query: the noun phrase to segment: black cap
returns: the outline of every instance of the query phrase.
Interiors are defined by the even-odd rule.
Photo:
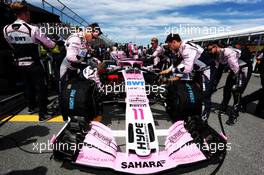
[[[170,33],[167,37],[165,41],[165,43],[172,42],[174,40],[178,41],[179,43],[181,40],[181,39],[179,35],[180,34],[176,34]]]
[[[246,41],[242,40],[237,40],[232,42],[233,45],[237,45],[238,44],[244,46],[242,45],[246,45]]]
[[[219,45],[219,42],[216,40],[211,40],[213,41],[209,41],[207,45],[207,47],[213,45]]]
[[[93,32],[98,31],[99,32],[98,35],[99,35],[103,34],[101,30],[99,25],[97,24],[99,23],[93,23],[91,24],[87,27],[91,27],[92,31]]]

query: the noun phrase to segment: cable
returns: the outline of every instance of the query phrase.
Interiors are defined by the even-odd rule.
[[[218,115],[219,122],[220,124],[221,130],[224,135],[225,137],[226,135],[223,125],[221,115],[223,113],[219,112]]]

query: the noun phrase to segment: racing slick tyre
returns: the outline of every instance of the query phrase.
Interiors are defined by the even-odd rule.
[[[200,115],[202,110],[202,103],[203,99],[202,94],[202,90],[198,84],[194,82],[190,81],[184,81],[180,80],[182,81],[176,81],[172,82],[167,86],[166,101],[167,107],[166,105],[166,110],[172,121],[175,122],[179,120],[183,120],[188,116]]]
[[[225,138],[224,138],[217,132],[206,123],[202,121],[202,120],[199,115],[194,115],[196,116],[188,116],[184,121],[184,125],[185,129],[189,132],[194,140],[193,141],[200,149],[203,152],[207,159],[213,163],[219,163],[224,157],[226,153],[227,145],[228,147],[227,142]]]
[[[61,87],[60,101],[61,111],[64,121],[66,121],[68,117],[77,116],[81,116],[86,118],[86,121],[90,121],[96,116],[97,112],[97,100],[98,94],[95,81],[84,79],[77,77],[69,80],[65,83],[64,87]]]

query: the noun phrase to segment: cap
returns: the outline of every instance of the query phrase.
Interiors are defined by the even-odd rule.
[[[93,23],[88,26],[89,27],[92,29],[92,32],[98,32],[98,36],[99,35],[103,34],[101,30],[99,25],[97,24],[99,23]]]
[[[158,39],[156,37],[152,37],[151,39],[151,43],[152,42],[158,43]]]
[[[165,43],[172,42],[174,40],[178,41],[179,43],[181,40],[181,39],[179,35],[180,34],[176,34],[170,33],[167,37],[165,41]]]

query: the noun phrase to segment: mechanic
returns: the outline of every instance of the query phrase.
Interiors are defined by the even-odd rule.
[[[60,68],[60,88],[61,92],[60,99],[61,107],[63,103],[62,99],[64,98],[63,93],[63,89],[66,87],[69,80],[76,78],[83,77],[83,79],[90,79],[95,81],[97,85],[100,84],[97,68],[101,62],[97,59],[90,56],[89,55],[87,42],[93,41],[99,37],[102,33],[100,28],[97,23],[92,23],[85,29],[83,31],[79,29],[74,33],[69,36],[65,42],[66,52],[66,56],[64,59]],[[101,105],[97,103],[98,111],[101,112]],[[97,114],[96,119],[100,120],[101,116]],[[63,115],[64,120],[67,119]],[[82,71],[82,73],[79,72]]]
[[[263,118],[264,116],[264,110],[263,112],[264,106],[264,63],[263,61],[259,63],[259,70],[261,81],[262,88],[242,98],[241,101],[242,112],[246,112],[246,108],[247,106],[250,102],[258,100],[259,101],[257,105],[256,109],[254,113],[255,115]]]
[[[77,32],[70,35],[65,42],[66,50],[67,51],[66,56],[63,61],[60,69],[61,85],[62,87],[66,81],[70,79],[79,75],[77,69],[80,68],[82,61],[88,56],[88,52],[86,43],[93,40],[97,39],[102,33],[100,28],[98,24],[97,23],[93,23],[86,28],[85,31],[80,30],[77,30]],[[99,64],[99,60],[97,60],[98,62]]]
[[[154,38],[151,38],[151,49],[153,52],[150,56],[151,62],[153,65],[153,67],[159,67],[159,64],[165,51],[166,50],[162,49],[164,48],[158,45],[158,39],[156,37],[152,37]]]
[[[169,34],[167,37],[166,41],[165,41],[173,52],[178,54],[179,56],[177,62],[168,69],[161,72],[161,74],[167,74],[173,72],[178,72],[183,73],[184,78],[189,79],[190,79],[190,73],[193,71],[195,63],[202,54],[204,50],[204,49],[197,45],[189,42],[183,42],[178,34]],[[181,66],[180,68],[176,68],[176,66],[180,65],[181,62]],[[173,79],[177,79],[176,77]]]
[[[204,107],[203,111],[201,115],[202,119],[206,122],[208,120],[211,108],[211,100],[210,77],[210,66],[208,66],[202,61],[209,59],[204,57],[204,49],[197,45],[193,43],[187,42],[183,42],[178,34],[169,34],[165,42],[168,43],[169,47],[173,52],[178,54],[178,58],[170,68],[159,73],[162,75],[170,73],[175,73],[176,75],[175,77],[168,79],[173,81],[181,79],[182,80],[193,80],[198,83],[203,90],[204,102]]]
[[[262,61],[263,63],[264,57],[264,50],[263,48],[256,58],[256,65],[255,63],[254,73],[259,73],[259,72],[261,65]]]
[[[127,55],[128,53],[127,57],[129,58],[138,59],[139,58],[138,55],[138,49],[137,45],[132,43],[133,42],[129,42],[127,46],[128,51]]]
[[[240,103],[241,95],[246,86],[247,73],[248,69],[248,64],[244,61],[240,59],[239,59],[241,55],[241,51],[237,49],[230,47],[230,46],[225,48],[221,47],[216,43],[209,43],[208,47],[208,51],[213,54],[218,55],[219,63],[224,66],[226,63],[231,70],[226,80],[225,87],[224,86],[223,100],[221,104],[220,111],[221,112],[226,112],[231,96],[231,92],[233,94],[234,102],[229,118],[226,122],[226,124],[231,125],[233,125],[237,120],[238,115],[239,117],[239,107]]]
[[[30,14],[26,4],[22,2],[13,2],[10,6],[14,13],[17,18],[15,22],[4,27],[4,36],[14,51],[14,60],[19,72],[23,74],[25,86],[25,90],[24,90],[26,101],[27,99],[28,112],[33,114],[36,106],[36,93],[37,95],[39,111],[39,121],[47,121],[50,117],[47,113],[47,83],[45,79],[45,75],[44,68],[41,62],[39,55],[39,46],[42,45],[48,48],[55,48],[55,43],[44,35],[41,32],[38,27],[28,24],[30,20]]]
[[[241,49],[241,55],[239,59],[244,61],[247,65],[247,73],[244,89],[242,90],[242,94],[243,93],[251,77],[253,69],[252,55],[249,49],[245,44],[244,42],[240,41],[239,41],[234,44],[235,48],[239,49],[240,51]]]

